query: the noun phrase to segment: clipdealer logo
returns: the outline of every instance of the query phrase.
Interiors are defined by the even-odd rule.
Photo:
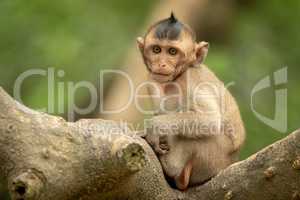
[[[287,88],[275,89],[275,103],[274,118],[269,118],[258,112],[254,107],[254,100],[255,94],[262,90],[270,88],[272,86],[271,77],[272,76],[266,76],[257,83],[254,87],[251,92],[251,109],[257,118],[261,121],[267,125],[280,132],[283,133],[287,132]],[[284,84],[287,84],[288,80],[288,67],[284,67],[284,68],[278,70],[273,73],[273,77],[274,83],[275,88]]]

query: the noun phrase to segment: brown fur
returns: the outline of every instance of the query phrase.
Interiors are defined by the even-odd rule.
[[[235,161],[239,150],[245,139],[245,131],[236,102],[224,85],[207,67],[201,64],[205,57],[208,50],[208,44],[205,42],[196,43],[189,32],[182,32],[177,41],[159,40],[154,36],[154,31],[150,29],[144,38],[138,38],[138,44],[146,64],[149,70],[149,80],[158,88],[159,98],[153,98],[153,105],[156,110],[156,114],[151,120],[151,125],[148,129],[146,139],[153,148],[157,155],[162,165],[165,174],[175,181],[177,188],[184,190],[189,186],[202,183],[214,176],[221,170],[225,168]],[[153,45],[158,45],[162,48],[162,52],[158,54],[153,54],[152,49]],[[178,52],[175,56],[168,55],[167,49],[171,47],[177,48]],[[153,85],[148,88],[151,95],[158,94]]]

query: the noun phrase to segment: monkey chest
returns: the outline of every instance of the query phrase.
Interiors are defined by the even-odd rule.
[[[176,84],[173,83],[169,84],[157,85],[156,92],[156,96],[154,91],[150,92],[152,96],[152,101],[156,112],[160,114],[162,114],[185,111],[187,110],[187,102],[186,93],[179,84]]]

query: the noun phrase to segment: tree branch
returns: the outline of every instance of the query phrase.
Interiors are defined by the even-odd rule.
[[[11,198],[15,200],[34,200],[38,199],[47,200],[58,199],[62,200],[93,199],[181,199],[189,200],[214,199],[300,199],[300,131],[296,131],[286,138],[266,148],[244,161],[232,165],[204,185],[192,188],[185,192],[180,191],[170,188],[165,179],[160,164],[152,150],[144,140],[136,135],[125,126],[116,122],[97,119],[81,120],[75,123],[70,123],[60,118],[31,110],[13,100],[0,87],[0,177],[6,179]]]

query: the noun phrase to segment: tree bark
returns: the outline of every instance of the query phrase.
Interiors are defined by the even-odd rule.
[[[97,119],[86,119],[73,123],[67,122],[61,118],[34,111],[14,101],[1,87],[0,90],[0,177],[5,179],[12,200],[50,200],[57,199],[61,200],[128,199],[158,199],[206,200],[211,199],[253,199],[257,200],[300,199],[300,131],[296,131],[284,139],[264,149],[245,160],[234,164],[222,171],[214,178],[203,185],[191,188],[184,192],[171,188],[165,180],[159,161],[147,143],[124,125],[113,121]]]

